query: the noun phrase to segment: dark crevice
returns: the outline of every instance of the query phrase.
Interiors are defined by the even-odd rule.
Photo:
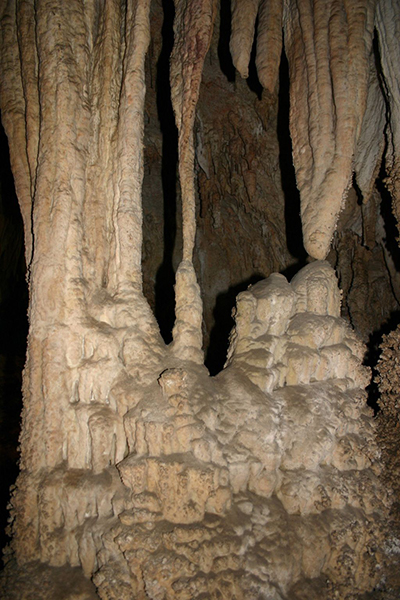
[[[385,223],[386,239],[386,246],[395,264],[396,270],[400,272],[400,252],[398,244],[398,240],[399,234],[397,222],[392,210],[392,198],[384,182],[387,176],[386,159],[388,147],[393,145],[393,133],[391,127],[391,107],[389,99],[389,94],[386,81],[383,72],[379,46],[379,37],[376,29],[374,30],[373,49],[376,69],[380,88],[385,104],[385,116],[386,120],[384,132],[385,142],[380,171],[376,181],[376,185],[381,197],[381,214]]]
[[[353,173],[352,182],[352,186],[355,191],[357,200],[357,205],[362,207],[364,201],[362,193],[357,183],[356,175],[357,174]]]
[[[220,7],[220,24],[218,48],[218,57],[221,70],[229,82],[235,82],[236,71],[232,61],[229,45],[231,34],[231,0],[221,0]]]
[[[385,232],[386,233],[385,242],[386,247],[395,265],[396,271],[400,271],[400,249],[398,243],[399,236],[398,225],[392,209],[392,199],[390,194],[384,183],[383,184],[386,174],[385,159],[383,156],[379,177],[376,182],[376,186],[380,194],[381,198],[380,212],[384,222]]]
[[[23,224],[16,195],[11,171],[7,139],[2,127],[0,126],[0,297],[0,477],[1,481],[0,504],[0,548],[4,547],[8,540],[5,531],[8,515],[6,507],[9,499],[9,488],[14,483],[18,473],[17,461],[18,457],[17,447],[20,428],[20,416],[22,405],[22,371],[25,359],[28,324],[27,320],[28,292],[25,276],[26,272],[24,250],[24,241]]]
[[[255,25],[255,33],[251,52],[249,64],[249,74],[247,80],[247,84],[250,90],[257,95],[258,100],[261,100],[262,96],[263,88],[259,80],[256,65],[256,55],[257,45],[256,41],[257,39],[258,21],[257,17]]]
[[[376,28],[374,29],[373,48],[375,67],[377,72],[379,85],[385,104],[385,127],[384,129],[385,145],[383,153],[383,157],[385,157],[388,149],[390,138],[390,144],[393,148],[393,133],[390,125],[391,121],[391,107],[389,99],[389,92],[383,71],[379,45],[379,37]]]
[[[225,363],[229,342],[229,335],[234,325],[234,320],[232,316],[232,311],[236,304],[236,298],[239,293],[246,290],[249,286],[265,278],[259,274],[255,274],[241,283],[230,287],[227,291],[220,293],[217,297],[215,307],[213,312],[214,324],[210,336],[210,340],[205,360],[205,364],[212,376],[216,375],[222,370]]]
[[[305,265],[308,256],[303,243],[302,225],[300,215],[300,196],[297,188],[292,156],[292,143],[290,135],[289,122],[290,107],[289,90],[289,67],[285,52],[282,50],[279,74],[279,84],[278,107],[277,130],[279,146],[279,163],[281,175],[281,182],[285,200],[285,219],[287,246],[290,253],[296,260],[296,263],[287,269],[284,274],[290,279],[293,275]]]
[[[162,5],[164,13],[164,19],[162,29],[162,37],[163,43],[157,66],[156,90],[158,115],[162,137],[162,166],[161,173],[164,208],[164,217],[163,236],[164,240],[163,261],[156,275],[155,288],[155,316],[158,322],[163,339],[168,345],[172,340],[172,330],[175,318],[175,299],[174,290],[175,274],[173,264],[173,254],[176,240],[177,228],[177,176],[178,154],[178,136],[171,99],[171,95],[169,62],[174,40],[173,32],[174,10],[174,4],[169,0],[163,0]]]

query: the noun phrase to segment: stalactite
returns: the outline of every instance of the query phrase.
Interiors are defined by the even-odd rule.
[[[243,78],[247,78],[251,51],[253,43],[256,19],[260,0],[233,0],[232,5],[232,30],[230,43],[230,47],[233,63]]]
[[[289,2],[286,7],[284,20],[285,36],[285,46],[290,68],[290,127],[293,146],[293,159],[301,201],[301,212],[305,247],[311,256],[323,259],[328,252],[339,214],[351,183],[354,157],[366,105],[369,73],[369,58],[371,54],[374,12],[374,2],[369,0],[361,2],[316,2],[312,5],[306,0],[302,2]]]
[[[141,290],[144,61],[149,38],[149,0],[21,1],[7,3],[3,12],[2,107],[27,227],[33,210],[34,253],[31,263],[30,332],[24,382],[24,415],[21,438],[21,472],[12,498],[13,548],[22,572],[27,565],[37,579],[56,568],[77,567],[94,580],[99,598],[234,598],[314,599],[364,594],[382,581],[382,529],[387,497],[379,481],[380,466],[373,421],[365,400],[369,371],[362,363],[365,347],[340,316],[341,296],[334,271],[326,262],[315,261],[303,268],[290,283],[279,273],[239,293],[225,370],[212,379],[202,363],[201,340],[202,304],[193,266],[196,226],[193,129],[204,60],[210,45],[217,0],[175,0],[174,47],[171,59],[172,101],[179,134],[179,166],[183,215],[183,255],[176,278],[176,320],[171,347],[166,349]],[[307,247],[313,256],[325,255],[346,187],[355,168],[367,191],[374,171],[356,162],[366,150],[362,121],[378,99],[376,80],[367,101],[371,54],[373,2],[286,0],[283,17],[292,83],[292,135]],[[257,62],[263,84],[271,92],[275,89],[280,48],[281,5],[278,1],[234,1],[231,45],[237,70],[246,77],[258,8],[260,32]],[[8,588],[24,600],[32,595],[30,582]],[[380,139],[381,120],[371,136]],[[56,598],[53,588],[42,597]],[[250,175],[247,189],[257,187]],[[73,589],[65,596],[82,596]],[[347,86],[357,76],[357,87]]]
[[[195,188],[194,175],[194,152],[193,129],[195,117],[195,111],[199,93],[204,60],[210,45],[216,13],[216,0],[193,1],[189,0],[176,0],[175,5],[176,11],[174,25],[175,38],[171,61],[171,95],[179,136],[179,170],[182,198],[183,240],[183,258],[176,275],[175,293],[176,297],[176,320],[173,332],[173,345],[175,353],[182,358],[188,358],[197,362],[202,362],[202,304],[193,264],[193,251],[195,242],[196,222]]]
[[[256,64],[258,77],[262,86],[272,94],[275,92],[278,79],[279,69],[282,47],[282,30],[283,0],[262,0],[260,4],[257,41],[257,47]]]
[[[386,140],[386,153],[387,183],[394,199],[394,211],[398,213],[398,150],[400,146],[398,105],[399,89],[395,66],[400,56],[398,26],[398,3],[370,0],[353,2],[334,0],[329,2],[289,1],[284,3],[283,18],[281,1],[266,0],[260,3],[246,0],[237,0],[232,7],[232,32],[230,46],[234,64],[243,77],[247,77],[256,18],[258,10],[257,49],[256,65],[261,84],[270,92],[275,89],[282,41],[281,26],[285,33],[285,47],[290,69],[290,127],[297,184],[300,194],[304,244],[310,255],[321,259],[327,255],[339,215],[345,203],[354,172],[365,202],[369,199],[379,170]],[[374,24],[377,28],[382,64],[372,47]]]
[[[243,78],[247,78],[249,74],[249,65],[254,38],[256,24],[258,16],[256,64],[260,84],[271,93],[275,92],[278,76],[282,45],[282,32],[283,0],[232,0],[232,29],[230,43],[230,48],[233,64]]]
[[[1,20],[0,35],[0,45],[5,50],[1,52],[1,70],[3,74],[0,84],[0,89],[2,112],[2,122],[9,140],[13,140],[10,144],[10,160],[24,225],[26,265],[29,265],[32,255],[31,209],[34,184],[35,164],[33,169],[29,163],[26,145],[27,139],[27,127],[32,127],[32,123],[25,113],[26,108],[25,103],[24,88],[21,78],[21,65],[16,18],[16,9],[14,0],[10,0],[2,5],[0,15]],[[18,15],[19,19],[28,22],[32,20],[25,18],[25,14],[29,12],[29,7],[31,3],[27,2],[22,7]],[[33,111],[34,98],[38,94],[34,93],[34,97],[30,98],[30,107]],[[35,55],[35,46],[32,47],[30,62]],[[26,40],[30,38],[31,27],[28,29]]]

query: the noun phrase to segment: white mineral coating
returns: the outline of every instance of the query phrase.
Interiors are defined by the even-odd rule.
[[[174,35],[174,44],[170,62],[171,98],[178,130],[179,172],[182,200],[183,259],[178,268],[175,287],[176,320],[173,331],[173,347],[177,357],[199,363],[203,363],[202,342],[202,304],[200,292],[192,262],[195,242],[196,226],[196,203],[194,169],[194,143],[193,132],[196,105],[199,96],[201,79],[204,61],[210,45],[216,13],[217,0],[199,0],[195,3],[184,0],[175,0]]]
[[[341,298],[341,294],[337,284],[336,274],[327,261],[315,261],[303,268],[292,280],[291,285],[297,296],[297,302],[296,306],[297,312],[305,312],[336,317],[340,317]]]
[[[361,131],[366,108],[373,37],[375,4],[373,0],[352,3],[321,0],[315,3],[312,10],[307,1],[285,3],[283,20],[286,52],[288,58],[290,75],[290,126],[297,185],[300,192],[304,243],[309,254],[318,259],[324,259],[328,252],[339,214],[345,203],[353,172],[353,161]],[[349,87],[346,82],[353,78],[357,78],[357,86]],[[381,138],[377,145],[381,148]]]

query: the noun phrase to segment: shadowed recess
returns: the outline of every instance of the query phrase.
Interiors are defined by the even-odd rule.
[[[8,515],[6,505],[9,499],[9,488],[15,481],[18,471],[17,461],[18,457],[17,447],[20,428],[20,415],[22,404],[22,370],[24,365],[26,348],[28,292],[25,277],[24,240],[22,220],[14,187],[14,183],[11,171],[7,139],[2,126],[0,125],[0,327],[0,477],[1,481],[0,504],[0,548],[4,547],[7,537],[4,530],[6,526]]]
[[[281,181],[285,199],[285,220],[287,247],[292,256],[297,259],[297,263],[284,272],[285,276],[290,280],[293,275],[305,264],[307,256],[303,243],[302,225],[300,215],[300,196],[297,188],[292,156],[292,144],[289,127],[289,112],[290,108],[289,89],[290,84],[289,77],[289,68],[286,53],[282,51],[279,74],[278,118],[277,123],[277,128],[279,147],[279,163],[281,174]]]
[[[262,274],[254,274],[253,276],[238,285],[232,286],[226,291],[218,295],[216,300],[215,307],[213,311],[214,323],[210,336],[210,340],[206,355],[205,364],[212,376],[216,375],[223,369],[227,356],[227,351],[229,344],[229,335],[234,325],[234,321],[232,312],[235,307],[237,295],[241,292],[246,290],[249,286],[254,284],[263,279]]]
[[[172,332],[175,316],[175,297],[174,292],[175,274],[173,266],[173,254],[176,240],[177,226],[177,175],[178,153],[178,136],[171,101],[171,96],[169,62],[174,40],[173,32],[174,10],[173,2],[163,0],[162,5],[164,13],[162,32],[163,43],[157,66],[157,106],[162,136],[162,173],[161,171],[164,210],[163,238],[164,242],[163,253],[163,261],[156,275],[155,290],[155,315],[159,325],[161,334],[167,344],[172,341]]]

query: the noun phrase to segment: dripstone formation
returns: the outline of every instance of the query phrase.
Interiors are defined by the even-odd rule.
[[[352,597],[380,583],[382,564],[382,520],[385,514],[386,496],[379,481],[379,456],[370,409],[366,407],[364,387],[369,380],[368,370],[362,366],[363,344],[340,316],[340,296],[333,269],[325,262],[315,262],[302,269],[290,284],[278,273],[239,294],[226,369],[212,379],[203,366],[176,358],[167,348],[154,350],[146,375],[140,379],[127,374],[111,388],[106,403],[83,396],[72,398],[63,411],[64,425],[59,444],[65,454],[35,477],[35,494],[24,505],[37,522],[25,523],[18,539],[19,551],[26,561],[38,559],[52,567],[79,566],[94,581],[99,598],[182,598],[257,598],[279,599]]]
[[[350,1],[235,0],[231,2],[230,48],[234,66],[247,78],[258,17],[256,64],[265,97],[275,103],[283,29],[290,77],[290,127],[307,263],[290,281],[276,272],[238,294],[225,367],[213,378],[204,365],[202,291],[199,284],[196,227],[200,211],[197,184],[212,198],[215,172],[207,135],[195,115],[208,53],[215,40],[215,23],[224,24],[216,0],[175,0],[170,65],[170,98],[175,121],[182,222],[182,246],[175,278],[175,319],[167,345],[144,293],[142,267],[143,226],[144,128],[150,118],[146,106],[146,57],[151,51],[151,0],[99,1],[12,0],[1,2],[1,109],[24,226],[30,298],[27,358],[24,372],[20,472],[10,502],[11,526],[1,593],[9,600],[34,598],[69,600],[184,600],[225,599],[262,600],[365,599],[387,590],[386,569],[392,555],[385,544],[385,524],[392,500],[381,476],[382,467],[372,410],[367,407],[365,390],[372,374],[363,364],[365,345],[341,315],[341,294],[333,267],[325,261],[353,176],[364,201],[368,201],[384,153],[387,167],[387,184],[397,208],[398,118],[399,90],[392,67],[400,53],[397,32],[399,2]],[[259,181],[244,153],[239,114],[222,114],[234,139],[228,151],[248,164],[236,172],[230,191],[243,180],[247,196],[248,225]],[[265,104],[252,107],[259,121],[252,135],[264,139],[268,130]],[[258,197],[256,225],[262,221],[263,204]],[[214,229],[219,232],[220,217],[213,211]],[[386,259],[389,280],[396,266]],[[270,173],[278,195],[283,193]],[[286,233],[275,233],[280,244]],[[269,238],[267,227],[259,239]]]

